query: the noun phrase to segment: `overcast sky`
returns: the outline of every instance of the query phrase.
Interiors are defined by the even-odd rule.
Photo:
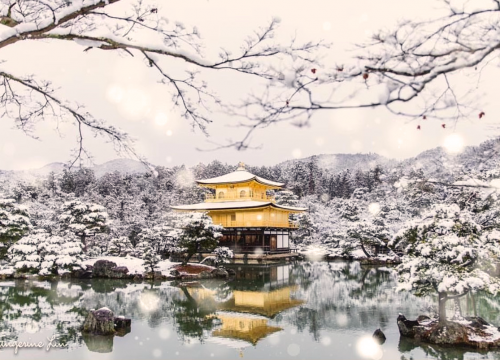
[[[17,75],[34,74],[42,78],[51,79],[65,98],[84,104],[94,115],[120,127],[136,137],[138,150],[153,164],[170,166],[185,164],[190,166],[200,162],[206,163],[215,159],[235,165],[239,160],[254,165],[272,165],[291,158],[318,154],[375,152],[388,157],[400,159],[413,156],[424,150],[441,145],[450,134],[459,134],[467,145],[474,145],[496,134],[488,127],[495,123],[498,110],[494,103],[495,78],[499,78],[498,69],[488,69],[478,84],[478,90],[487,94],[483,99],[486,120],[466,120],[444,130],[436,123],[423,125],[421,131],[416,130],[416,123],[391,115],[383,109],[355,110],[316,113],[309,128],[297,128],[289,124],[271,126],[256,133],[252,143],[260,149],[241,152],[231,149],[199,152],[197,148],[211,148],[210,141],[221,142],[228,138],[238,138],[242,130],[233,126],[235,120],[218,111],[213,113],[214,123],[208,127],[210,138],[193,128],[173,110],[163,85],[158,84],[158,76],[139,59],[110,51],[93,50],[86,52],[76,43],[31,42],[23,41],[2,50],[0,59],[7,61],[1,66],[6,66]],[[186,25],[196,25],[204,39],[207,57],[214,59],[220,47],[237,49],[244,38],[259,26],[263,26],[275,15],[282,19],[279,36],[285,39],[296,32],[301,39],[323,39],[334,44],[326,56],[339,62],[347,60],[353,44],[366,40],[372,31],[384,27],[390,27],[402,18],[423,18],[439,11],[439,1],[423,0],[361,0],[343,1],[255,0],[251,2],[228,0],[169,0],[169,7],[162,9],[172,21],[181,21]],[[0,121],[0,169],[9,170],[36,168],[51,162],[64,162],[70,160],[70,151],[75,145],[75,134],[70,126],[62,126],[60,135],[51,123],[39,123],[36,134],[41,140],[33,140],[14,128],[11,120],[4,118]],[[256,84],[246,76],[220,72],[207,75],[213,89],[224,99],[235,102]],[[88,146],[95,157],[95,163],[101,163],[117,157],[112,148],[99,139],[89,139]]]

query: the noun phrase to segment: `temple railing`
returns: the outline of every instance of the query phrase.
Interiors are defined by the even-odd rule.
[[[255,201],[269,201],[274,203],[275,202],[275,198],[274,196],[259,194],[255,194],[252,196],[246,196],[242,197],[237,194],[225,194],[223,198],[217,197],[217,198],[212,194],[206,194],[205,197],[205,202],[213,202],[236,201],[248,201],[246,200]]]

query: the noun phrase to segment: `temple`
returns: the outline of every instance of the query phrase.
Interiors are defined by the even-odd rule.
[[[261,178],[247,171],[243,163],[239,163],[239,167],[235,171],[225,175],[205,180],[197,180],[197,185],[214,190],[213,193],[206,196],[205,202],[189,205],[171,206],[176,211],[203,211],[208,213],[214,223],[224,227],[222,238],[219,242],[221,246],[226,246],[232,249],[235,253],[252,254],[277,254],[290,252],[290,232],[297,228],[297,224],[290,220],[290,214],[303,212],[307,209],[280,205],[276,204],[274,197],[269,195],[267,191],[281,189],[285,184]]]

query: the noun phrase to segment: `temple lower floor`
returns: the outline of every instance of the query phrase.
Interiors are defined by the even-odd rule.
[[[287,228],[226,228],[222,231],[223,235],[219,240],[219,245],[228,247],[236,253],[257,254],[269,254],[290,252],[290,237],[291,231]]]

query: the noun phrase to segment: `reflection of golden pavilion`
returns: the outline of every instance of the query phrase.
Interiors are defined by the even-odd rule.
[[[290,270],[290,265],[279,265],[281,266],[239,268],[235,280],[227,284],[232,287],[222,300],[218,295],[216,290],[207,288],[200,284],[196,287],[186,288],[192,298],[202,307],[214,309],[216,313],[208,316],[216,317],[221,320],[221,327],[211,333],[213,337],[245,341],[254,345],[260,340],[273,333],[283,330],[279,327],[269,325],[268,321],[281,312],[302,305],[304,301],[293,298],[293,293],[299,288],[295,285],[291,285],[289,276]]]
[[[292,299],[290,294],[298,288],[295,286],[289,286],[267,292],[261,291],[233,291],[233,298],[219,305],[218,308],[222,310],[231,311],[242,313],[246,313],[257,314],[272,318],[279,313],[285,310],[301,305],[304,301],[296,299]]]
[[[246,341],[256,345],[258,341],[273,333],[283,330],[281,327],[268,326],[268,318],[250,317],[247,315],[221,312],[216,315],[222,322],[221,328],[213,331],[211,336],[237,339]]]

